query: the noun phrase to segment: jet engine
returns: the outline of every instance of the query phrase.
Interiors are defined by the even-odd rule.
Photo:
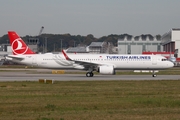
[[[115,73],[114,67],[112,66],[99,66],[98,71],[99,73],[104,74],[109,74],[114,75]]]

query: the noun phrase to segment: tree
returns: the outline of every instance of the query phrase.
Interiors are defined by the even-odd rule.
[[[0,39],[0,44],[2,44],[9,43],[9,39],[7,34],[5,35],[3,35]]]

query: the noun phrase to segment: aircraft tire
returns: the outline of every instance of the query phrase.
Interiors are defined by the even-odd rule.
[[[156,77],[158,75],[154,74],[153,73],[152,77]]]
[[[91,72],[87,72],[86,75],[86,77],[93,77],[94,74]]]

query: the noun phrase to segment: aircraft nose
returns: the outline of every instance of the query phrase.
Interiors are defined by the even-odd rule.
[[[174,67],[174,63],[173,62],[169,62],[168,66],[171,68],[172,67]]]

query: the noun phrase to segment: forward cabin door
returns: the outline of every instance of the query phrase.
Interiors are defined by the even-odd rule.
[[[156,56],[152,56],[152,65],[157,65],[157,57]]]

